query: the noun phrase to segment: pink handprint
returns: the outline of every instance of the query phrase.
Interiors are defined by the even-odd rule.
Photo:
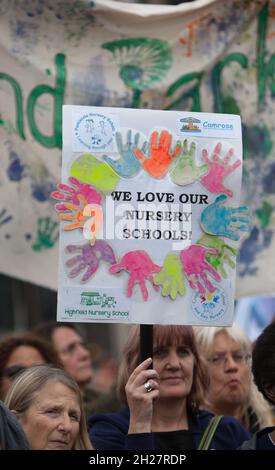
[[[221,281],[221,277],[218,273],[210,264],[205,261],[206,254],[218,254],[219,250],[212,248],[207,248],[202,246],[196,245],[192,245],[185,249],[180,252],[180,258],[183,268],[188,280],[190,287],[195,290],[198,286],[199,292],[205,293],[206,291],[205,286],[209,292],[213,292],[216,289],[206,276],[207,272],[217,281]]]
[[[81,279],[81,282],[87,282],[97,270],[101,261],[104,261],[110,264],[114,264],[116,260],[114,252],[112,248],[106,241],[102,240],[97,240],[93,246],[88,244],[82,245],[69,245],[65,248],[67,253],[79,253],[70,259],[65,263],[68,268],[74,268],[68,273],[69,277],[73,278],[77,276],[85,269],[87,270]]]
[[[137,250],[135,251],[129,252],[123,255],[120,262],[110,267],[109,270],[112,273],[117,273],[124,269],[130,273],[128,283],[127,290],[127,294],[130,298],[133,293],[133,289],[135,282],[139,283],[143,298],[145,302],[148,298],[148,293],[145,282],[147,277],[152,284],[155,290],[158,291],[160,287],[153,284],[153,278],[152,273],[160,271],[161,267],[153,263],[148,255],[145,251]]]
[[[142,152],[139,148],[134,148],[134,152],[136,156],[142,163],[142,167],[153,177],[157,179],[164,178],[168,171],[173,158],[174,159],[177,156],[181,149],[181,145],[179,141],[177,142],[173,151],[172,151],[171,147],[172,141],[172,136],[166,131],[162,131],[158,139],[158,132],[154,131],[151,136],[150,143],[150,155],[147,151]]]
[[[88,204],[94,203],[100,205],[102,200],[101,193],[95,190],[92,185],[82,183],[74,177],[69,177],[69,182],[77,188],[75,188],[66,184],[60,183],[57,186],[58,191],[55,191],[50,194],[52,198],[77,205],[80,204],[78,195],[82,195]],[[67,204],[62,203],[57,203],[55,206],[56,211],[64,211],[68,210]]]
[[[225,157],[222,160],[219,156],[222,148],[221,143],[219,143],[215,146],[212,157],[212,162],[209,158],[208,151],[205,149],[203,149],[202,154],[202,159],[204,163],[208,165],[208,171],[201,177],[200,181],[205,188],[209,191],[213,193],[221,193],[225,194],[230,197],[232,197],[233,193],[230,189],[226,188],[223,184],[223,179],[236,168],[241,165],[241,161],[237,160],[230,166],[228,165],[232,157],[234,152],[233,148],[229,149]]]

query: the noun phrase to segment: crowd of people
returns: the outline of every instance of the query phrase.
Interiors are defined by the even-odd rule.
[[[73,324],[50,322],[37,327],[35,331],[6,336],[0,340],[0,449],[78,450],[183,450],[214,449],[218,450],[275,449],[275,323],[270,324],[261,334],[253,349],[248,338],[237,326],[227,327],[199,327],[167,325],[153,325],[153,355],[144,361],[140,361],[140,329],[138,325],[132,326],[123,353],[116,382],[117,396],[113,385],[107,392],[93,387],[94,372],[91,357],[81,335]],[[214,430],[210,441],[205,438],[211,426]]]

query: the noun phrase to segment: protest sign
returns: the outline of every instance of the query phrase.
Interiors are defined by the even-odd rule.
[[[239,116],[218,114],[80,106],[63,106],[63,139],[62,182],[51,195],[57,200],[56,209],[61,221],[59,269],[58,319],[86,322],[94,321],[150,324],[157,323],[182,324],[230,324],[233,320],[236,257],[239,240],[249,229],[248,209],[240,204],[242,153],[241,124]]]

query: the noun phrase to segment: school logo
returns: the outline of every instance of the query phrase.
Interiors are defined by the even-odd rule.
[[[104,293],[105,294],[101,294],[98,292],[82,292],[81,295],[81,305],[92,306],[97,306],[110,308],[115,306],[117,302],[113,296],[108,296]]]
[[[195,315],[201,320],[208,323],[209,322],[215,321],[221,318],[225,315],[227,303],[225,293],[220,287],[216,287],[214,292],[212,293],[209,292],[204,294],[200,292],[195,292],[192,297],[192,309]]]
[[[184,118],[179,118],[177,123],[178,125],[178,132],[179,134],[190,133],[200,133],[201,131],[201,122],[199,119],[192,117],[188,117]]]
[[[117,127],[115,119],[105,115],[96,113],[87,113],[78,119],[74,127],[74,144],[75,150],[81,150],[86,149],[99,152],[107,150],[113,150],[113,142]]]

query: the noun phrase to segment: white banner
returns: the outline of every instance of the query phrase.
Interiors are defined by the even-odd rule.
[[[16,0],[1,0],[0,5],[0,142],[1,154],[0,179],[0,272],[51,288],[57,289],[58,221],[49,195],[61,177],[60,170],[62,139],[62,104],[190,111],[241,114],[243,127],[244,161],[243,202],[249,204],[253,215],[251,232],[242,244],[238,265],[237,295],[274,294],[275,277],[274,266],[275,239],[274,234],[275,163],[273,119],[275,108],[274,60],[275,40],[274,1],[255,0],[209,1],[200,0],[176,6],[141,5],[99,0],[95,2],[66,0],[21,2]]]

